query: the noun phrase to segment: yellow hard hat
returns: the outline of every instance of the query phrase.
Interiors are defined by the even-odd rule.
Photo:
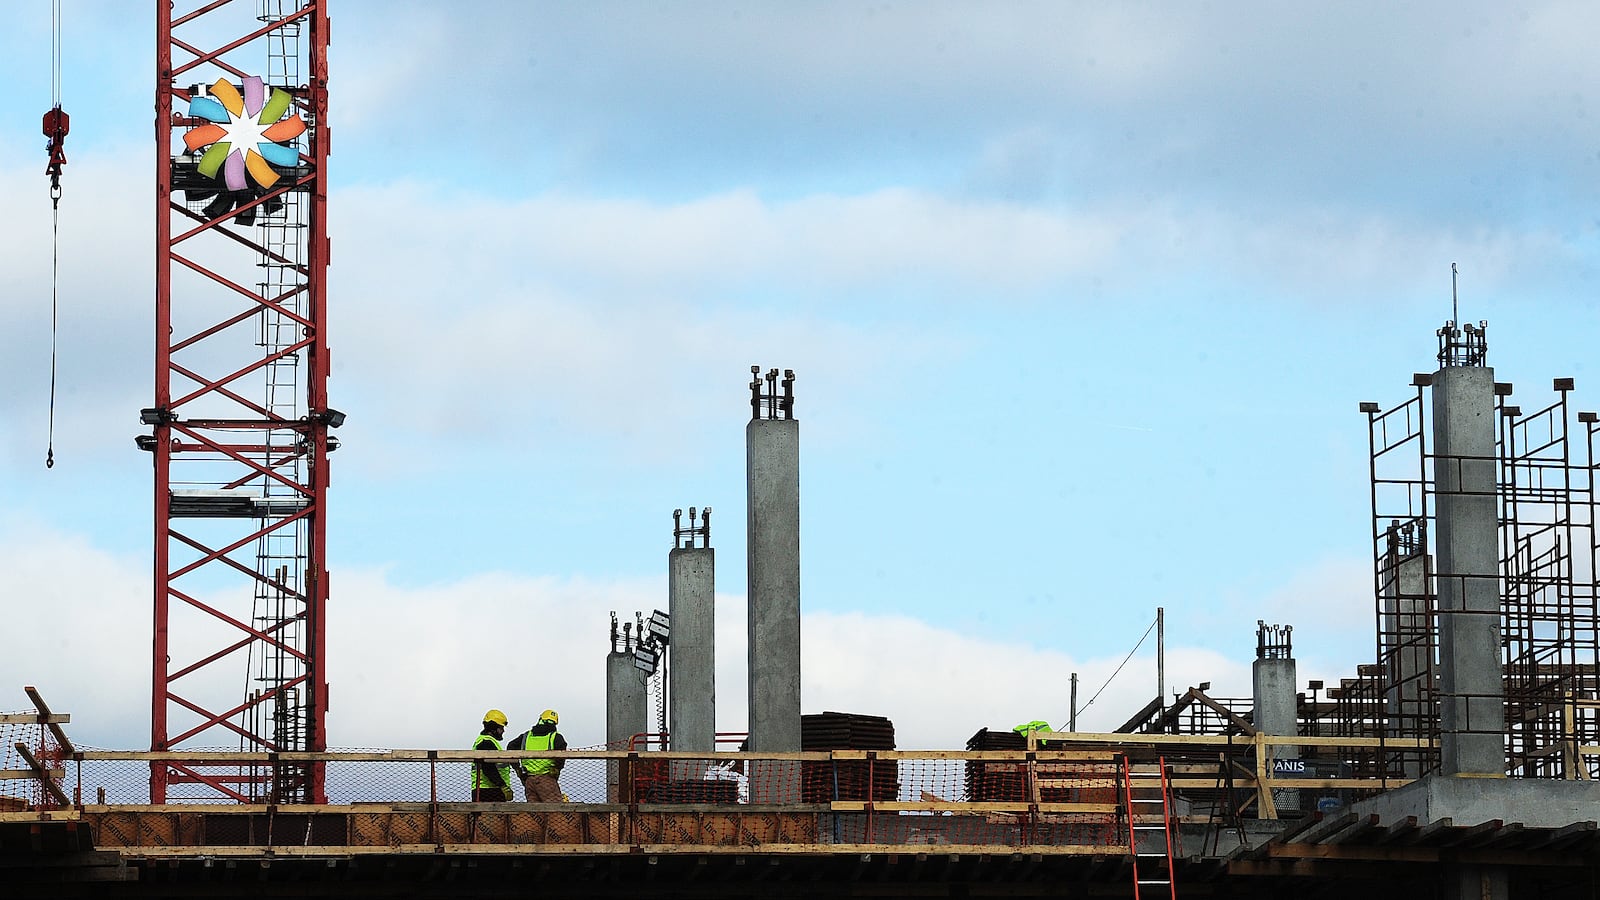
[[[508,723],[508,719],[505,713],[497,709],[490,709],[484,715],[483,722],[496,724],[505,727]]]
[[[551,709],[546,709],[540,715],[538,721],[544,723],[559,724],[559,717],[557,712]]]

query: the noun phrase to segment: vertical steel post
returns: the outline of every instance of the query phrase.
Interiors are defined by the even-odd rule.
[[[314,513],[311,517],[307,571],[307,603],[310,687],[307,702],[310,712],[309,750],[320,753],[327,749],[326,719],[329,705],[326,671],[326,623],[324,615],[330,588],[326,560],[326,503],[329,484],[328,457],[328,417],[316,414],[329,408],[326,382],[331,370],[326,332],[328,298],[326,274],[330,245],[327,229],[327,184],[324,175],[330,150],[328,124],[328,65],[329,23],[326,0],[313,0],[309,48],[311,79],[308,86],[315,124],[310,148],[315,181],[310,192],[308,289],[311,297],[311,317],[319,334],[308,355],[307,404],[309,415],[311,449],[310,476]],[[313,804],[326,804],[325,765],[318,761],[311,772],[310,797]]]
[[[155,408],[171,408],[170,379],[171,291],[170,285],[171,223],[169,208],[171,189],[170,149],[172,144],[171,41],[171,4],[157,2],[155,158]],[[167,739],[168,587],[166,581],[168,565],[170,430],[164,423],[153,427],[153,510],[154,520],[153,589],[154,593],[153,626],[151,752],[169,750]],[[151,761],[150,802],[166,803],[168,765],[163,761]]]

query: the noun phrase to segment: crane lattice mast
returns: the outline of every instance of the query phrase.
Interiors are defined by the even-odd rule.
[[[326,505],[331,429],[345,418],[328,403],[326,183],[328,14],[325,0],[157,0],[155,403],[140,414],[150,431],[136,439],[154,463],[154,619],[151,750],[181,755],[151,764],[151,802],[231,799],[243,802],[325,802],[321,764],[298,761],[253,768],[180,757],[184,750],[317,751],[326,750]]]

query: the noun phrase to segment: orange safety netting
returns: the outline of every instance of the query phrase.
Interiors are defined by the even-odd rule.
[[[33,808],[52,808],[58,804],[36,774],[32,774],[32,767],[16,745],[25,745],[36,762],[48,770],[60,770],[64,754],[46,725],[33,723],[0,723],[0,770],[17,773],[19,777],[0,779],[0,812],[23,810]],[[27,711],[16,715],[31,715],[34,711]]]

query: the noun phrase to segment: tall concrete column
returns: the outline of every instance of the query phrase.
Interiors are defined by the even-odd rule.
[[[1258,620],[1258,640],[1257,657],[1252,666],[1254,724],[1259,733],[1276,736],[1294,736],[1298,734],[1297,685],[1296,663],[1292,655],[1292,626],[1269,625]],[[1299,789],[1276,789],[1272,792],[1274,803],[1280,812],[1300,810]],[[1275,745],[1272,754],[1274,761],[1299,759],[1299,746]],[[1286,777],[1301,774],[1297,772],[1285,772]]]
[[[650,731],[646,675],[636,667],[633,650],[638,645],[638,637],[631,623],[624,624],[619,632],[616,614],[612,612],[611,649],[606,658],[606,739],[608,748],[617,750],[628,749],[628,742],[633,736]],[[614,760],[607,763],[607,802],[626,802],[628,798],[618,762]]]
[[[674,547],[669,553],[669,614],[671,621],[669,672],[670,749],[674,751],[714,751],[716,727],[714,629],[714,551],[709,545],[709,507],[704,510],[703,524],[698,510],[689,508],[689,526],[682,525],[681,510],[674,510]],[[695,778],[694,765],[674,772],[674,778]]]
[[[1503,682],[1498,574],[1497,476],[1493,369],[1482,365],[1444,365],[1432,378],[1434,467],[1437,514],[1436,539],[1438,570],[1436,577],[1439,611],[1441,766],[1445,774],[1505,775]]]
[[[752,368],[752,419],[747,426],[749,748],[753,752],[788,752],[801,750],[799,478],[798,421],[793,418],[793,372],[785,370],[779,393],[778,369],[769,370],[762,379],[757,366]],[[751,766],[751,802],[799,802],[797,766],[764,764]]]

